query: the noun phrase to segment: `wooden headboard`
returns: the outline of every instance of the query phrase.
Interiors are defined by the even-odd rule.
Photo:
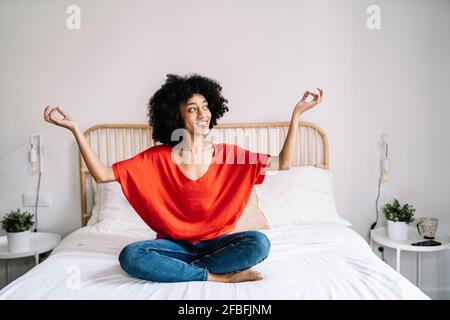
[[[83,133],[94,151],[102,162],[110,166],[115,162],[130,158],[138,153],[160,143],[155,143],[152,138],[152,128],[147,124],[102,124],[91,127]],[[220,124],[211,129],[211,139],[215,144],[224,142],[238,145],[254,152],[262,152],[274,155],[278,155],[282,147],[287,134],[290,122],[269,122],[265,123],[240,123]],[[299,122],[299,126],[296,149],[293,166],[313,166],[329,170],[329,159],[328,140],[322,129],[313,123],[305,122]],[[96,184],[88,169],[80,151],[80,173],[82,220],[82,225],[85,226],[90,217],[95,198]]]

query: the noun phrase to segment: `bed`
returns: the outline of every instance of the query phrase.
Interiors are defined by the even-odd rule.
[[[82,220],[82,227],[65,237],[48,258],[0,291],[0,299],[208,299],[212,300],[319,299],[430,299],[421,290],[375,255],[365,240],[351,228],[351,223],[342,218],[335,208],[329,164],[327,138],[323,130],[313,123],[301,122],[293,167],[290,171],[267,173],[266,181],[254,189],[259,210],[265,214],[267,228],[250,222],[246,227],[259,230],[267,235],[271,241],[271,250],[268,258],[253,268],[263,274],[264,279],[259,281],[236,283],[198,282],[158,283],[132,278],[119,267],[118,256],[122,248],[132,242],[154,238],[155,233],[139,220],[119,193],[116,183],[96,185],[80,154],[80,169]],[[128,158],[153,145],[150,126],[136,124],[105,124],[92,127],[84,133],[92,147],[103,162],[109,165],[116,161]],[[212,140],[235,143],[253,151],[275,154],[279,152],[289,127],[289,122],[272,122],[244,124],[222,124],[211,130]]]

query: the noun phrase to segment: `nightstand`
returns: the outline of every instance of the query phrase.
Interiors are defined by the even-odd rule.
[[[396,269],[400,274],[401,260],[401,251],[409,251],[416,252],[416,284],[420,289],[421,271],[421,252],[435,252],[443,250],[450,249],[450,237],[441,233],[437,233],[434,240],[441,242],[441,245],[437,246],[413,246],[412,243],[418,242],[427,240],[418,234],[416,227],[409,227],[408,239],[403,241],[390,239],[387,232],[387,227],[379,227],[370,231],[370,245],[374,250],[374,243],[378,243],[379,245],[391,248],[396,250]]]
[[[35,256],[35,265],[39,265],[39,255],[51,251],[58,245],[61,240],[61,236],[59,234],[40,232],[31,232],[30,237],[30,250],[26,252],[16,253],[11,253],[8,248],[7,239],[7,235],[0,237],[0,260],[5,260],[6,264],[6,273],[7,283],[9,283],[9,259],[28,257]]]

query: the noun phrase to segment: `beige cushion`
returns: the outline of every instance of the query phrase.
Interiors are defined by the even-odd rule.
[[[270,227],[266,218],[263,213],[260,209],[258,205],[258,198],[255,190],[253,190],[250,197],[249,201],[235,228],[234,232],[238,232],[252,230],[258,230],[269,229]]]

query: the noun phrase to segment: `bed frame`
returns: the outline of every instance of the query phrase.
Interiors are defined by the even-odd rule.
[[[130,158],[140,152],[159,143],[155,143],[152,138],[152,128],[147,124],[102,124],[91,127],[83,133],[89,144],[102,162],[110,166],[115,162]],[[211,129],[211,140],[215,143],[225,142],[238,145],[254,152],[262,152],[274,155],[279,153],[282,147],[289,128],[290,122],[268,122],[266,123],[240,123],[220,124]],[[307,122],[299,122],[299,127],[293,166],[313,166],[329,170],[329,159],[328,140],[323,130],[315,124]],[[80,151],[80,174],[82,226],[86,225],[90,217],[95,198],[95,192],[97,185],[90,174]]]

